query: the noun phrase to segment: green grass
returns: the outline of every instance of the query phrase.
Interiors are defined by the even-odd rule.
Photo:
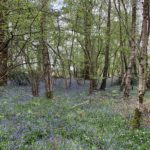
[[[90,103],[72,108],[76,105],[85,101],[89,99],[89,97],[80,98],[76,99],[75,97],[62,97],[64,96],[57,97],[53,100],[49,100],[44,98],[36,98],[22,102],[18,100],[18,97],[13,98],[9,98],[8,96],[1,98],[0,109],[0,150],[8,150],[12,149],[25,150],[47,150],[51,149],[56,150],[95,150],[99,149],[108,150],[150,150],[150,128],[142,128],[138,130],[134,130],[130,129],[130,120],[124,117],[118,112],[114,112],[113,108],[116,103],[118,94],[117,91],[108,92],[108,93],[98,93],[95,97],[93,96]]]

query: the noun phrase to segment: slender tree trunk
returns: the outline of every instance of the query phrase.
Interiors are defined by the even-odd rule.
[[[39,96],[39,77],[37,73],[37,72],[32,71],[31,76],[31,78],[32,82],[31,80],[32,88],[32,95],[35,96]]]
[[[136,0],[132,0],[132,20],[131,35],[131,55],[128,66],[127,70],[124,77],[125,77],[124,94],[124,99],[128,99],[129,97],[129,95],[131,84],[132,70],[134,65],[136,54],[136,46],[135,42],[136,32],[136,16],[137,2]]]
[[[6,41],[5,36],[5,25],[6,27],[4,15],[2,10],[0,10],[0,86],[6,85],[7,83],[7,69],[8,53],[8,48],[6,44],[5,43],[5,39]],[[3,2],[2,0],[1,4]]]
[[[21,60],[24,60],[25,58],[25,62],[28,66],[28,72],[30,77],[30,81],[32,89],[32,95],[34,96],[38,96],[39,94],[39,74],[41,73],[38,73],[38,69],[34,70],[32,66],[32,64],[29,56],[28,49],[27,47],[27,52],[23,51],[22,52],[24,55],[24,59]]]
[[[146,86],[149,90],[150,88],[150,68],[148,62],[149,61],[148,56],[148,48],[146,51],[147,55],[146,58],[146,62],[147,73],[146,82]],[[148,21],[149,19],[148,24],[148,38],[150,34],[150,6],[149,8],[149,16]]]
[[[83,76],[85,80],[89,80],[90,78],[90,66],[89,59],[87,55],[88,54],[84,54],[84,67]]]
[[[36,58],[37,56],[37,61],[38,63],[37,66],[38,64],[37,69],[40,74],[41,74],[43,69],[42,60],[42,53],[41,49],[42,51],[41,46],[42,45],[38,45],[37,48],[37,52],[38,50],[37,54]],[[40,41],[39,40],[39,42],[40,42]]]
[[[101,90],[105,90],[106,86],[107,77],[108,73],[109,65],[109,58],[110,44],[110,40],[111,32],[110,34],[111,28],[111,0],[109,0],[108,9],[108,13],[107,28],[107,38],[106,43],[107,41],[106,45],[105,54],[105,60],[104,64],[103,77],[102,83],[100,88]]]
[[[127,64],[125,54],[123,50],[123,45],[124,45],[123,41],[123,37],[122,24],[121,11],[121,7],[120,0],[118,0],[118,7],[117,9],[117,5],[115,1],[113,2],[115,2],[115,6],[118,13],[119,19],[119,27],[120,41],[120,52],[121,66],[121,71],[120,75],[119,82],[121,86],[120,87],[120,91],[123,91],[123,86],[125,85],[122,84],[122,80],[124,84],[124,79],[123,81],[124,75],[125,70],[126,72]]]
[[[44,77],[45,85],[46,94],[47,98],[52,98],[53,96],[52,76],[52,72],[50,60],[48,49],[47,42],[46,29],[46,15],[43,11],[42,13],[41,20],[41,25],[40,25],[42,37],[41,40],[42,48],[43,64]],[[48,0],[42,0],[42,6],[43,10],[47,10],[48,12]]]
[[[141,116],[143,109],[143,104],[145,91],[146,79],[146,54],[148,43],[148,37],[149,39],[148,32],[148,24],[149,8],[149,4],[150,4],[149,0],[144,0],[143,7],[143,18],[141,39],[141,43],[139,59],[139,78],[138,95],[138,100],[139,104],[138,108],[135,109],[135,112],[133,122],[133,128],[139,128],[140,126],[140,122]]]
[[[91,15],[91,12],[92,14],[91,10],[88,5],[90,4],[86,3],[85,2],[84,22],[84,42],[85,46],[84,55],[84,72],[83,70],[84,74],[84,79],[86,80],[90,80],[90,59],[91,43],[91,26],[92,28],[91,21],[91,17],[90,19]]]

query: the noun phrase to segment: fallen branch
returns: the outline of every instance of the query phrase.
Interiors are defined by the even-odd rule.
[[[91,102],[89,101],[91,100],[88,100],[82,103],[80,103],[72,107],[71,109],[75,109],[77,107],[83,106]]]

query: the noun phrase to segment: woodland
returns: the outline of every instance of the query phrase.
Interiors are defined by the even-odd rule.
[[[150,45],[149,41],[150,29],[150,0],[0,0],[0,150],[150,150]]]

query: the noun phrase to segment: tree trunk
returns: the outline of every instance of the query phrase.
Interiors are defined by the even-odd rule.
[[[110,40],[111,32],[110,34],[111,28],[111,0],[109,0],[108,9],[108,13],[107,28],[107,33],[106,34],[107,38],[106,43],[107,41],[106,45],[105,58],[104,66],[103,75],[102,83],[100,88],[101,90],[105,90],[106,86],[106,82],[108,73],[109,63],[109,58],[110,44]]]
[[[136,108],[134,116],[133,128],[139,128],[140,126],[140,122],[141,116],[143,109],[143,104],[145,91],[146,77],[146,54],[148,43],[148,37],[149,39],[148,30],[148,24],[149,8],[149,2],[150,4],[149,0],[144,0],[143,7],[143,18],[141,39],[141,44],[139,58],[139,78],[138,95],[138,100],[139,104],[138,108]]]
[[[119,81],[120,87],[120,91],[123,91],[123,88],[124,84],[123,86],[124,82],[124,73],[127,69],[127,65],[125,53],[123,50],[124,43],[123,40],[123,32],[122,28],[123,30],[122,25],[121,10],[121,5],[120,0],[118,0],[118,7],[117,9],[117,5],[115,1],[114,2],[116,9],[118,13],[119,19],[119,30],[120,40],[119,38],[120,42],[120,55],[121,65]],[[123,85],[122,83],[123,80]]]
[[[39,77],[37,73],[35,72],[36,73],[32,72],[32,74],[30,75],[32,75],[31,79],[33,80],[31,81],[32,87],[32,95],[36,97],[37,96],[39,96]]]
[[[90,78],[90,66],[89,59],[87,55],[88,54],[84,54],[84,72],[83,70],[84,75],[82,76],[84,76],[84,80],[89,80]],[[87,50],[86,49],[86,51],[87,51]]]
[[[136,46],[135,42],[136,32],[136,12],[137,2],[136,0],[132,0],[132,20],[131,35],[131,55],[128,66],[127,70],[125,74],[125,78],[124,82],[125,80],[124,91],[124,99],[128,99],[129,97],[130,88],[131,84],[132,71],[135,60],[136,54]]]
[[[47,98],[53,98],[53,93],[52,78],[52,72],[50,60],[48,49],[47,43],[46,30],[45,32],[46,28],[45,30],[46,25],[45,27],[46,23],[46,15],[43,11],[42,13],[41,20],[41,24],[40,29],[41,27],[42,41],[41,39],[42,48],[43,64],[44,77],[45,85],[46,94]],[[42,6],[43,10],[47,10],[48,12],[48,0],[42,0]]]
[[[92,13],[90,7],[88,3],[85,3],[84,22],[84,42],[85,46],[84,55],[84,79],[86,80],[90,80],[90,59],[91,43],[91,30],[92,26],[91,19],[91,15]]]
[[[4,15],[2,9],[0,12],[0,86],[3,86],[7,84],[7,69],[8,53],[8,49],[6,44],[5,43],[5,39],[6,41],[5,36],[5,20]]]
[[[89,93],[90,94],[92,94],[93,90],[97,88],[96,81],[96,65],[95,61],[94,57],[95,59],[95,54],[92,44],[91,33],[93,22],[93,14],[92,12],[93,6],[91,1],[84,1],[85,8],[84,13],[84,41],[85,47],[84,51],[85,59],[85,72],[84,70],[85,75],[85,79],[89,79],[90,80]]]

